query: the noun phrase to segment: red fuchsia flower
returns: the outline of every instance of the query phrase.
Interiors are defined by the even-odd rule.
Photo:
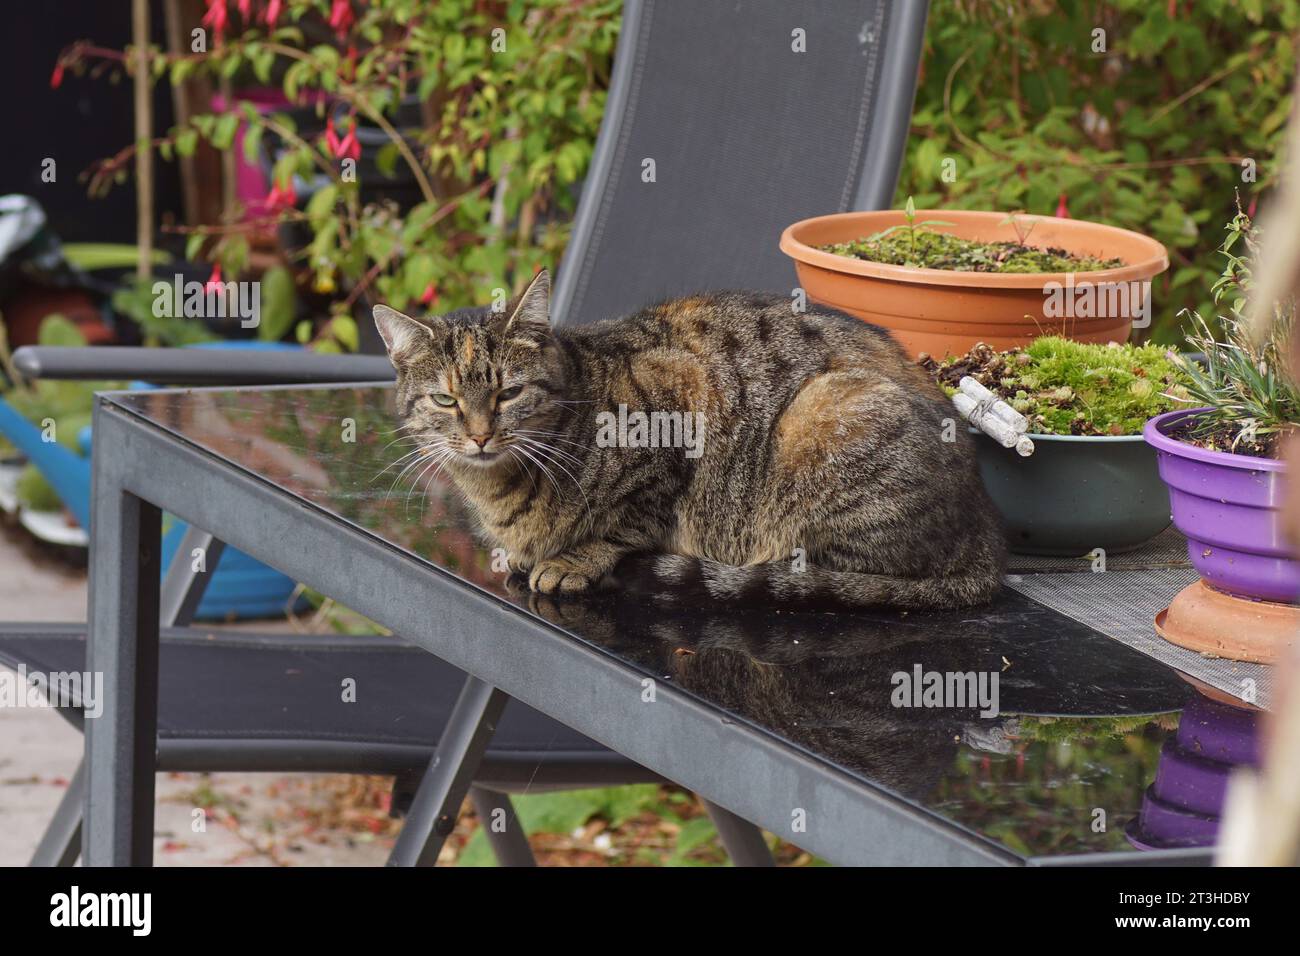
[[[350,121],[350,127],[348,133],[340,139],[337,133],[332,115],[328,120],[325,136],[326,144],[331,154],[337,159],[349,158],[355,160],[359,159],[361,151],[359,141],[356,136],[356,120],[354,114]]]
[[[431,282],[425,289],[420,298],[421,304],[428,306],[436,306],[439,300],[439,295],[435,284]]]
[[[1067,205],[1067,198],[1065,193],[1060,193],[1058,204],[1055,214],[1056,218],[1071,218]]]
[[[298,197],[291,181],[282,189],[278,183],[273,185],[265,200],[266,209],[270,212],[277,212],[295,207]]]
[[[1254,221],[1257,207],[1257,197],[1253,197],[1250,202],[1246,213],[1248,218]]]
[[[355,21],[354,15],[349,0],[333,0],[328,22],[330,26],[341,39],[346,35]]]
[[[238,0],[237,5],[242,20],[246,23],[250,22],[251,4],[252,0]]]
[[[227,0],[207,0],[208,10],[201,22],[212,28],[217,44],[221,41],[225,29],[229,21],[229,15],[227,5]]]
[[[336,132],[332,114],[327,121],[327,127],[324,138],[330,154],[336,157],[339,155],[341,142]]]
[[[355,161],[360,158],[361,148],[356,134],[357,122],[355,112],[349,118],[349,128],[347,134],[340,138],[334,128],[332,117],[329,122],[326,135],[326,142],[335,158],[340,159],[348,158]]]
[[[339,145],[339,153],[336,155],[341,159],[346,158],[355,161],[359,160],[361,153],[361,148],[356,133],[356,124],[354,120],[348,132]]]
[[[205,293],[219,291],[222,281],[221,267],[219,263],[215,263],[213,270],[209,278],[205,284]]]
[[[265,22],[268,27],[274,27],[282,11],[282,0],[270,0],[265,11]]]
[[[59,88],[63,80],[65,67],[61,60],[57,62],[50,79],[50,86],[53,90]]]
[[[356,69],[358,56],[358,52],[355,46],[350,44],[347,49],[345,58],[346,66],[344,73],[345,78],[350,81],[355,79]]]

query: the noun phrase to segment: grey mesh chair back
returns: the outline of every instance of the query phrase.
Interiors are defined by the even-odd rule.
[[[559,322],[582,323],[618,316],[667,296],[707,289],[749,288],[789,292],[795,283],[793,265],[778,249],[779,234],[791,222],[817,214],[886,207],[892,198],[910,119],[927,11],[927,0],[627,0],[610,94],[570,245],[558,272],[552,311]]]

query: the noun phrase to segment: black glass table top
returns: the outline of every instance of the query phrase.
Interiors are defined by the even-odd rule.
[[[531,595],[503,572],[450,483],[439,478],[412,485],[390,465],[401,455],[389,386],[313,388],[164,390],[115,394],[110,401],[185,441],[426,562],[613,656],[630,668],[680,688],[733,719],[754,725],[853,775],[1020,855],[1041,856],[1206,845],[1213,840],[1227,772],[1234,763],[1253,762],[1255,713],[1203,696],[1176,671],[1006,588],[989,607],[955,612],[808,612],[724,607],[701,595],[678,594],[670,607],[639,593],[615,592],[561,600]]]

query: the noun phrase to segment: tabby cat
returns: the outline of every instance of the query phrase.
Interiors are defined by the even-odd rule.
[[[703,584],[714,597],[732,600],[912,608],[957,607],[986,601],[998,590],[1004,559],[1003,533],[975,469],[972,444],[945,396],[881,329],[815,305],[797,314],[787,298],[768,293],[716,292],[663,302],[624,318],[576,327],[551,327],[548,279],[544,270],[505,309],[466,309],[418,320],[376,305],[374,318],[397,373],[396,402],[405,429],[420,444],[415,454],[450,475],[514,570],[538,593],[577,593],[609,582],[622,557],[655,553],[654,569],[667,584]]]

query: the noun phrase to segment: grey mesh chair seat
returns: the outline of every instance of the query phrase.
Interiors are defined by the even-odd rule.
[[[165,629],[160,654],[159,765],[162,770],[227,771],[305,771],[398,774],[421,771],[433,754],[465,677],[463,673],[421,650],[387,638],[213,632],[195,628]],[[506,707],[475,779],[481,784],[508,790],[659,780],[657,776],[585,736],[513,700]],[[0,633],[0,662],[32,672],[53,673],[85,670],[85,629],[76,625],[30,625],[28,633]],[[355,680],[356,702],[343,702],[346,679]],[[80,712],[61,710],[70,723],[80,726]]]

